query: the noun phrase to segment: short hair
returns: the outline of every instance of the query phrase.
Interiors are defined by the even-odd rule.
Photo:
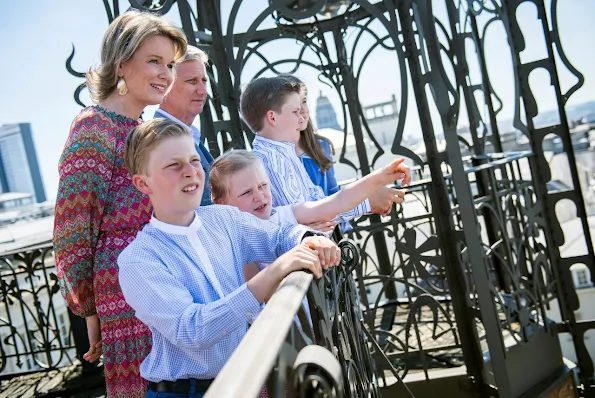
[[[183,32],[165,19],[146,12],[130,11],[119,16],[110,24],[103,37],[101,51],[101,62],[98,66],[91,68],[86,75],[87,86],[94,102],[105,100],[115,91],[119,79],[117,73],[119,66],[133,57],[134,53],[146,38],[154,36],[161,36],[171,39],[174,45],[176,56],[176,60],[184,56],[187,50],[187,41]]]
[[[192,45],[188,45],[187,50],[183,57],[177,60],[174,67],[176,68],[183,63],[195,60],[203,62],[206,66],[209,60],[209,58],[206,52]]]
[[[166,138],[186,136],[191,136],[189,129],[174,121],[164,118],[156,118],[138,125],[128,134],[125,147],[124,158],[125,166],[131,176],[145,172],[149,156],[153,149]]]
[[[299,94],[302,95],[306,96],[308,92],[306,84],[299,78],[296,76],[292,74],[287,73],[283,73],[278,75],[278,77],[285,79],[290,82],[293,83],[298,84],[300,88]]]
[[[268,78],[264,77],[258,78],[252,81],[245,86],[240,98],[240,107],[242,116],[251,129],[255,132],[261,131],[264,126],[264,119],[269,109],[279,113],[284,104],[288,95],[295,93],[300,94],[300,85],[296,83],[291,82],[284,78],[277,76]]]
[[[256,165],[263,166],[260,158],[251,152],[244,150],[234,150],[225,153],[216,159],[212,165],[209,176],[209,186],[211,193],[211,198],[213,203],[220,203],[229,194],[229,185],[228,180],[234,173]]]

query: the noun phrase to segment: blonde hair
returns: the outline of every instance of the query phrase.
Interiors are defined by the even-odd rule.
[[[184,56],[187,50],[187,41],[183,32],[166,20],[152,14],[135,11],[130,11],[121,15],[111,23],[105,33],[102,41],[101,62],[97,67],[91,68],[86,75],[87,83],[92,100],[98,102],[106,99],[115,91],[118,81],[117,71],[121,64],[131,59],[138,48],[146,38],[154,36],[161,36],[171,39],[174,45],[176,56],[176,60]]]
[[[166,138],[186,136],[191,136],[190,131],[183,126],[169,119],[161,118],[156,118],[141,124],[136,127],[128,134],[125,147],[124,158],[125,166],[131,176],[145,172],[149,156],[153,149]]]
[[[233,174],[249,167],[262,166],[261,158],[246,150],[231,150],[218,157],[212,165],[209,176],[209,186],[211,193],[211,198],[213,203],[223,203],[229,192],[229,179]]]

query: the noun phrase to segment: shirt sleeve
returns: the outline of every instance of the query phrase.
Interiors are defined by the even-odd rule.
[[[135,311],[136,316],[144,323],[156,330],[175,346],[190,349],[208,349],[221,341],[231,332],[246,327],[262,309],[260,305],[245,283],[221,299],[207,303],[196,303],[188,290],[168,269],[156,254],[152,260],[139,262],[130,256],[121,255],[118,259],[120,284],[126,301]],[[138,270],[142,270],[142,277],[139,277]]]
[[[334,220],[335,222],[342,223],[371,212],[371,207],[368,199],[366,199],[353,210],[339,214]],[[326,171],[327,184],[327,188],[329,196],[336,193],[340,190],[334,172],[334,166],[331,166],[329,170]],[[328,158],[332,160],[332,155],[330,146],[325,140],[319,140],[322,147],[323,151]]]
[[[264,262],[271,263],[279,257],[299,244],[303,238],[310,230],[309,228],[298,224],[293,224],[285,223],[278,225],[267,220],[262,220],[246,212],[242,212],[235,208],[229,208],[231,219],[235,220],[234,237],[232,244],[237,253],[241,253],[242,257],[240,262],[242,265],[253,262]]]
[[[174,345],[186,348],[208,349],[226,337],[229,332],[244,327],[260,312],[261,306],[245,283],[219,300],[207,303],[196,303],[190,292],[171,272],[164,263],[162,256],[154,252],[147,261],[147,254],[156,251],[146,241],[143,246],[133,251],[130,247],[124,250],[118,259],[120,284],[126,300],[136,312],[136,316],[144,323],[155,329]],[[230,235],[235,264],[229,266],[243,267],[247,263],[258,261],[272,262],[279,256],[299,244],[309,229],[303,226],[287,224],[281,227],[234,208],[221,206],[221,217],[235,220],[229,226]],[[138,249],[145,254],[142,263],[138,259]],[[142,269],[142,278],[138,273]]]
[[[309,200],[312,201],[316,201],[322,199],[326,197],[322,188],[317,185],[314,184],[308,176],[307,184],[310,195]],[[294,202],[297,203],[301,203],[299,202]]]
[[[273,160],[269,159],[266,155],[254,149],[254,154],[260,157],[270,180],[270,186],[273,199],[273,207],[300,203],[307,201],[302,191],[299,186],[299,181],[298,176],[294,175],[291,165],[282,157],[278,157]]]
[[[109,189],[114,161],[113,156],[113,149],[106,132],[100,130],[94,117],[86,117],[74,121],[59,163],[59,183],[55,211],[53,238],[57,273],[62,293],[70,309],[78,316],[85,317],[96,314],[93,284],[93,263],[105,202]]]
[[[339,223],[343,223],[351,220],[357,217],[367,214],[371,212],[371,209],[368,198],[365,201],[361,203],[354,209],[350,211],[339,214],[333,221]]]

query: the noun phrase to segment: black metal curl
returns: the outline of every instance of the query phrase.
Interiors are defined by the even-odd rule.
[[[78,78],[85,78],[86,74],[81,72],[77,72],[72,66],[72,62],[75,54],[75,47],[72,43],[72,52],[68,57],[66,61],[66,68],[69,73],[74,76]],[[75,90],[73,97],[76,103],[82,107],[87,106],[81,101],[80,96],[81,92],[86,88],[86,83],[81,83]]]
[[[339,398],[344,396],[343,392],[341,367],[334,355],[327,349],[321,346],[313,345],[304,347],[299,353],[294,364],[294,377],[293,384],[295,396],[300,398],[317,397]]]
[[[113,12],[109,5],[108,0],[103,0],[103,4],[105,9],[108,20],[108,23],[111,23],[115,18],[119,16],[119,1],[117,0],[113,0]]]
[[[75,52],[75,48],[73,43],[72,46],[72,51],[66,61],[66,68],[68,72],[72,75],[76,77],[85,78],[85,73],[78,72],[73,69],[72,66],[72,61],[74,57]]]
[[[130,0],[130,3],[133,8],[143,11],[153,13],[159,15],[163,15],[167,13],[174,4],[176,0],[166,0],[163,4],[163,0]],[[182,1],[188,1],[186,0],[179,0]]]
[[[360,259],[360,255],[358,246],[350,239],[344,238],[337,244],[341,251],[341,264],[344,268],[346,274],[351,274],[355,269],[359,263]]]
[[[327,0],[316,0],[316,3],[311,5],[309,4],[305,7],[301,5],[302,1],[297,1],[289,2],[286,0],[269,0],[270,4],[276,7],[278,13],[283,17],[290,19],[296,20],[296,21],[313,17],[322,9],[325,4]]]
[[[77,104],[78,104],[83,108],[87,106],[81,101],[80,96],[81,92],[86,88],[87,88],[86,83],[81,83],[75,90],[74,95],[74,99]]]

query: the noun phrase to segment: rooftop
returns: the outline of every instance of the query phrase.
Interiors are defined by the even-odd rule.
[[[0,193],[0,202],[12,200],[15,200],[27,198],[34,196],[30,193],[6,192],[8,193]]]
[[[0,227],[0,254],[48,242],[52,240],[54,216],[24,221]]]

